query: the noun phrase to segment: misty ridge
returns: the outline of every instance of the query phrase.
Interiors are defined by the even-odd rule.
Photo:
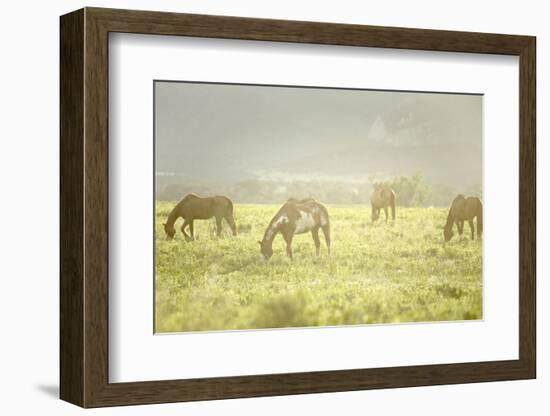
[[[398,204],[404,206],[447,206],[457,193],[482,195],[482,96],[475,95],[378,91],[157,82],[155,86],[155,145],[156,199],[175,201],[190,192],[206,195],[220,194],[229,195],[236,203],[280,203],[291,197],[312,197],[329,204],[367,204],[374,185],[382,184],[392,187],[398,195]]]

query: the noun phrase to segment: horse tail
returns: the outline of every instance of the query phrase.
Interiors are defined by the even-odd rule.
[[[330,220],[328,212],[328,210],[324,205],[320,204],[319,205],[321,208],[323,213],[320,222],[321,228],[325,237],[325,240],[327,247],[329,257],[331,253],[331,243],[330,224]]]
[[[226,199],[225,197],[227,203],[226,208],[226,213],[229,215],[233,215],[233,212],[234,208],[233,203],[231,199],[226,197]]]
[[[391,192],[390,197],[390,202],[392,219],[394,222],[396,217],[395,210],[395,194],[392,190]]]
[[[224,197],[227,203],[226,207],[225,208],[225,216],[226,220],[230,226],[233,236],[237,235],[237,227],[235,223],[234,214],[234,207],[233,203],[231,199],[227,197]]]
[[[479,211],[477,217],[477,233],[479,237],[482,234],[483,230],[483,207],[481,202],[478,198],[479,203],[478,208],[479,206]]]

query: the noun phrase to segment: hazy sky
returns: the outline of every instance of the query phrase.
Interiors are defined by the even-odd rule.
[[[470,95],[351,90],[162,82],[155,82],[156,172],[172,172],[215,180],[227,180],[281,173],[290,175],[325,174],[331,176],[412,174],[419,170],[432,180],[444,182],[481,180],[482,118],[482,96]]]

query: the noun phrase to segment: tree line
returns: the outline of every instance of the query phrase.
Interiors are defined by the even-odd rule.
[[[393,189],[397,196],[397,205],[408,207],[439,206],[448,206],[454,197],[459,193],[474,195],[481,197],[481,184],[473,184],[465,189],[459,189],[449,185],[428,183],[420,173],[408,176],[397,176],[389,178],[370,177],[364,181],[320,180],[306,180],[284,181],[257,179],[248,179],[230,183],[190,180],[177,176],[157,176],[156,181],[156,199],[164,201],[175,201],[181,199],[185,194],[193,192],[203,196],[210,195],[228,195],[235,203],[279,204],[290,198],[302,198],[311,197],[328,204],[348,205],[363,204],[370,204],[370,195],[375,187],[381,186]]]

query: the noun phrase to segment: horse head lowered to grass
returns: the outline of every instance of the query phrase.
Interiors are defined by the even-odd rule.
[[[372,209],[371,216],[372,222],[377,221],[380,215],[380,210],[384,208],[386,223],[388,220],[388,207],[391,207],[392,220],[395,221],[395,198],[396,200],[395,192],[391,189],[384,187],[377,187],[371,195],[370,200]]]
[[[477,238],[480,239],[483,231],[483,209],[481,200],[477,197],[466,197],[463,195],[458,195],[453,201],[450,208],[445,226],[443,227],[444,231],[444,238],[446,242],[450,241],[453,236],[452,226],[456,224],[459,235],[463,234],[464,221],[468,221],[471,233],[471,239],[474,240],[474,224],[473,219],[476,218],[477,232]]]
[[[194,240],[194,220],[200,220],[209,219],[215,216],[216,222],[216,228],[217,236],[220,236],[222,229],[222,220],[225,219],[229,225],[235,237],[237,230],[233,215],[233,203],[227,196],[200,197],[194,193],[190,193],[180,200],[172,210],[169,215],[165,224],[164,222],[164,230],[169,238],[174,238],[176,231],[174,225],[178,218],[183,218],[184,222],[181,228],[182,233],[187,241]],[[189,234],[184,230],[189,226]]]
[[[292,242],[294,235],[311,232],[316,248],[316,255],[319,256],[320,250],[319,229],[322,229],[325,239],[329,255],[330,255],[330,225],[328,212],[325,206],[319,202],[310,198],[299,200],[291,198],[282,206],[272,219],[266,229],[264,235],[263,240],[259,241],[261,253],[266,261],[273,255],[272,243],[277,234],[281,233],[286,243],[286,253],[292,260]]]

